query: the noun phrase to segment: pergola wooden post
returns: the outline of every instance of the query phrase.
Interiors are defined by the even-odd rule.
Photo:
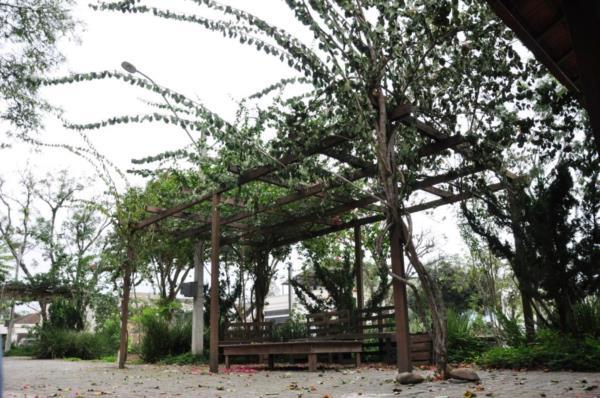
[[[362,311],[364,307],[364,297],[363,274],[363,254],[362,250],[361,229],[361,225],[357,225],[354,227],[355,261],[356,283],[357,291],[357,310]]]
[[[219,192],[212,195],[211,243],[211,282],[210,295],[211,299],[210,306],[210,341],[209,364],[210,371],[214,373],[218,373],[219,363],[219,354],[218,350],[219,342],[219,267],[220,241],[220,216],[219,212],[220,196]]]
[[[406,284],[393,277],[393,293],[395,313],[395,326],[397,358],[397,365],[399,372],[408,372],[412,371],[410,340],[408,316],[407,295]],[[401,226],[397,224],[393,224],[390,234],[391,262],[392,266],[392,272],[402,278],[406,278],[404,266],[403,245]]]

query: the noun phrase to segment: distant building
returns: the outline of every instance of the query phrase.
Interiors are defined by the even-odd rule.
[[[15,326],[14,331],[12,337],[12,344],[17,345],[21,344],[29,335],[30,331],[31,331],[37,326],[41,325],[41,314],[36,312],[29,314],[17,316],[15,320]],[[5,321],[0,327],[0,335],[2,335],[2,342],[6,341],[6,339],[8,332],[8,326],[9,320],[5,320]]]

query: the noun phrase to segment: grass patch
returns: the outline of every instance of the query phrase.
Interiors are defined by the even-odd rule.
[[[182,354],[164,357],[159,363],[166,365],[196,365],[209,363],[207,357],[203,355],[196,355],[189,353]]]
[[[35,347],[30,345],[31,346],[22,346],[12,347],[10,351],[4,353],[5,358],[6,357],[30,357],[35,355]]]
[[[561,335],[555,332],[541,331],[533,344],[514,347],[495,347],[482,354],[476,362],[482,366],[494,368],[517,368],[559,370],[586,371],[600,371],[600,340],[591,337],[578,339],[568,336]]]
[[[99,359],[100,361],[110,363],[116,363],[117,361],[116,355],[107,355],[109,356],[104,356]]]

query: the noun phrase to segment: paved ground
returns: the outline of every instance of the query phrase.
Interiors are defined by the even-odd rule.
[[[359,369],[325,370],[315,373],[299,370],[257,371],[253,368],[235,367],[227,374],[211,375],[205,367],[175,366],[131,365],[125,371],[119,371],[113,364],[89,361],[74,362],[54,360],[36,360],[21,358],[5,358],[4,368],[5,382],[5,397],[82,397],[106,395],[116,397],[232,397],[254,398],[262,397],[325,398],[444,397],[558,397],[562,398],[581,397],[600,397],[600,373],[480,371],[481,384],[456,384],[448,382],[428,382],[412,387],[396,385],[393,381],[395,372],[389,368],[364,367]]]

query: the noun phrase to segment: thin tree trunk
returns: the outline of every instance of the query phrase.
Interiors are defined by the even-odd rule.
[[[10,316],[7,332],[6,340],[4,348],[4,352],[9,352],[11,348],[12,344],[12,340],[14,332],[15,322],[15,300],[13,299],[11,303]],[[19,274],[21,262],[21,254],[19,254],[16,259],[14,281],[17,282],[19,278]]]
[[[9,352],[12,346],[12,340],[14,332],[15,322],[15,301],[13,300],[11,304],[10,314],[10,318],[8,326],[6,339],[4,347],[4,351],[5,353]]]

